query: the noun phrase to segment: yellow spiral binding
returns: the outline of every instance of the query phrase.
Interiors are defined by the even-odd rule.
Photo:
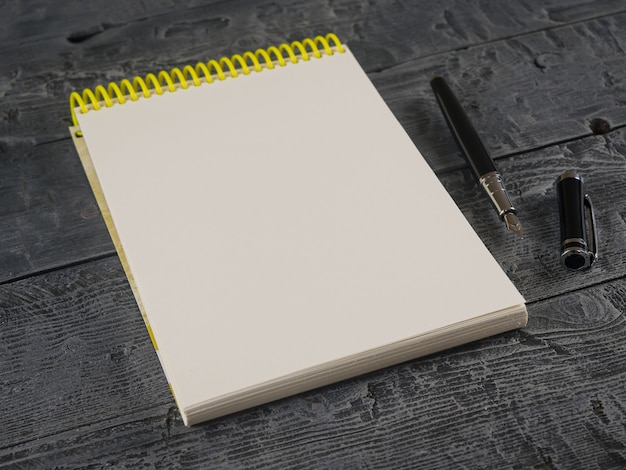
[[[106,107],[110,107],[117,103],[124,104],[127,100],[136,101],[141,97],[150,98],[153,94],[162,95],[165,91],[174,92],[179,89],[187,89],[190,85],[199,86],[203,83],[212,83],[216,78],[221,81],[229,77],[236,78],[239,74],[248,75],[253,71],[260,72],[265,68],[272,69],[277,65],[284,66],[289,62],[296,63],[301,60],[308,61],[311,57],[320,58],[323,54],[332,55],[335,51],[343,53],[344,49],[336,35],[331,33],[324,36],[319,36],[276,46],[245,53],[197,64],[193,67],[189,65],[182,68],[174,68],[169,71],[162,70],[156,74],[150,73],[144,77],[136,76],[132,80],[124,79],[120,83],[110,82],[106,88],[100,84],[93,89],[85,89],[82,93],[72,92],[70,96],[70,106],[73,125],[78,126],[75,109],[79,107],[81,115],[91,110],[87,105],[91,103],[91,109],[96,110]]]

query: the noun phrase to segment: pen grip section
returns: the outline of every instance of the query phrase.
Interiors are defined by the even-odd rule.
[[[488,173],[496,171],[495,165],[486,150],[479,136],[455,95],[442,77],[434,77],[431,82],[431,86],[448,126],[464,157],[468,163],[477,181],[482,176]]]

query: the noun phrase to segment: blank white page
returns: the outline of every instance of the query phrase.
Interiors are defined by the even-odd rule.
[[[251,74],[77,115],[85,140],[158,346],[160,357],[181,409],[305,369],[410,338],[445,326],[518,305],[524,301],[463,216],[348,50],[334,55]]]

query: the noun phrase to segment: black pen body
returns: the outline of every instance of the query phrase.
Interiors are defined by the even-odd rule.
[[[495,165],[485,148],[479,136],[465,112],[454,94],[442,77],[434,77],[431,82],[431,86],[446,121],[462,153],[469,165],[474,175],[477,180],[488,173],[497,171]]]
[[[468,117],[452,91],[442,77],[436,77],[431,80],[431,86],[448,126],[464,157],[468,163],[476,180],[489,197],[500,219],[505,222],[507,229],[522,237],[522,227],[505,189],[503,181],[486,149]]]

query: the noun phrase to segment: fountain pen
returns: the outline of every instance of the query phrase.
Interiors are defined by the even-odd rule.
[[[468,163],[476,179],[488,195],[500,218],[505,224],[508,229],[522,238],[522,227],[508,196],[501,176],[498,172],[493,161],[486,150],[477,133],[463,109],[450,88],[442,77],[437,76],[431,80],[431,86],[446,121],[461,151]]]

